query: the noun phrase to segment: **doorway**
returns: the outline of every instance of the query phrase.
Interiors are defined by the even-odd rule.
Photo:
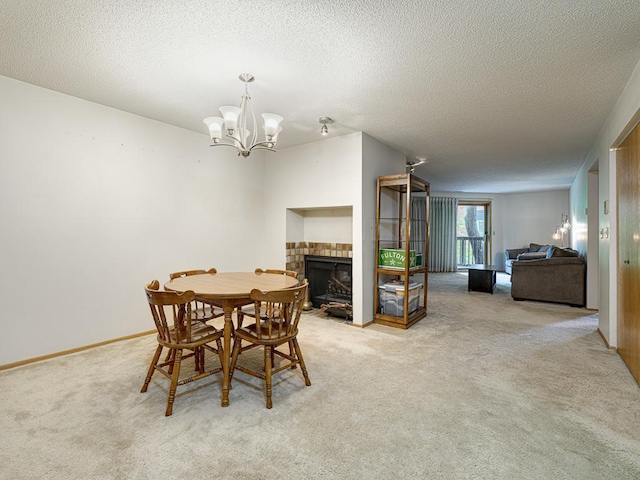
[[[617,218],[618,289],[617,344],[618,352],[639,384],[640,382],[640,299],[637,293],[640,289],[640,257],[638,245],[640,241],[640,213],[638,209],[640,198],[640,123],[634,129],[616,150]]]
[[[478,264],[490,264],[491,254],[491,202],[483,201],[459,200],[456,221],[456,251],[458,268],[466,269],[469,265]]]

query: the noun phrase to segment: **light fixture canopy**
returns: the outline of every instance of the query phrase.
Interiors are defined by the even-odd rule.
[[[319,119],[319,123],[322,124],[321,131],[320,131],[322,136],[327,136],[328,134],[328,129],[327,125],[333,123],[333,119],[329,117],[320,117]]]
[[[245,92],[242,96],[239,107],[231,106],[221,106],[219,110],[223,117],[214,116],[205,118],[203,122],[207,125],[212,142],[212,146],[230,146],[236,148],[239,156],[248,157],[253,149],[260,149],[275,151],[278,136],[282,129],[280,123],[284,120],[281,116],[271,113],[262,113],[263,122],[264,140],[258,142],[258,131],[256,119],[248,89],[248,84],[256,80],[252,74],[244,73],[239,75],[239,79],[245,83]],[[223,142],[223,132],[225,137]]]

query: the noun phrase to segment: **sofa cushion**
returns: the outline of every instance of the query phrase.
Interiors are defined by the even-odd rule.
[[[542,259],[547,258],[547,253],[543,252],[529,252],[527,253],[523,253],[518,255],[517,260],[520,261],[526,261],[531,260]]]
[[[529,250],[529,252],[547,252],[553,246],[549,245],[545,244],[545,245],[534,243],[530,243]]]
[[[567,248],[560,248],[553,246],[547,253],[547,258],[560,257],[577,257],[579,256],[577,251]]]

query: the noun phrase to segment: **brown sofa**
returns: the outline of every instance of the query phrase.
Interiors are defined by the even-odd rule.
[[[511,265],[511,296],[516,300],[534,300],[567,304],[574,306],[584,306],[586,302],[586,265],[584,259],[580,257],[575,250],[552,247],[547,254],[546,258],[527,260],[516,260]]]

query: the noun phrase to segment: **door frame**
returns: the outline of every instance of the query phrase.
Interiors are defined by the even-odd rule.
[[[458,207],[463,206],[484,206],[485,221],[484,244],[484,264],[492,264],[493,255],[492,254],[492,200],[484,200],[462,199],[458,198]],[[459,268],[465,268],[467,267],[458,265]]]

